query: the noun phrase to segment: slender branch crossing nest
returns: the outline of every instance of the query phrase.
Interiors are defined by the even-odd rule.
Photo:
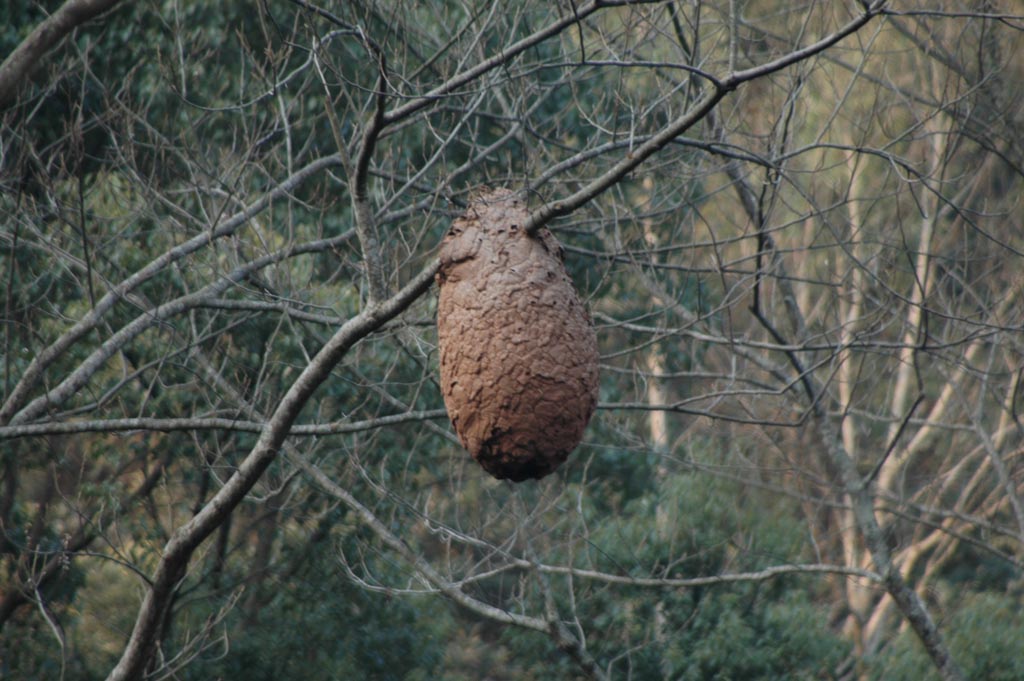
[[[476,196],[463,216],[455,220],[440,249],[438,321],[441,385],[447,411],[460,441],[487,472],[498,478],[516,481],[542,477],[554,471],[580,442],[598,401],[598,351],[594,326],[563,265],[561,245],[546,228],[529,235],[523,228],[529,215],[523,202],[507,189],[498,189]]]

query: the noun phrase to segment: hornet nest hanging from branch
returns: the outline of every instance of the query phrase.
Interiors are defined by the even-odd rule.
[[[463,216],[455,220],[440,249],[438,321],[441,387],[449,417],[461,442],[486,471],[497,478],[518,481],[542,477],[554,471],[578,444],[598,402],[598,351],[594,326],[563,265],[561,245],[546,228],[529,235],[523,228],[530,216],[523,202],[507,189],[496,189],[476,196]]]

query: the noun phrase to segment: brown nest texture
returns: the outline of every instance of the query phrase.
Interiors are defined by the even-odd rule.
[[[455,220],[440,249],[438,321],[441,385],[447,411],[460,441],[486,471],[497,478],[518,481],[542,477],[554,471],[580,442],[598,401],[598,351],[594,326],[565,269],[560,244],[546,228],[529,235],[523,228],[529,215],[524,202],[509,190],[498,189],[476,196],[463,216]]]

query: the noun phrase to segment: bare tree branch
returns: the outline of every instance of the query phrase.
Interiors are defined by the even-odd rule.
[[[83,24],[115,7],[121,0],[67,0],[60,8],[37,26],[5,59],[0,66],[0,109],[6,107],[16,95],[18,89],[26,78],[41,64],[46,53],[52,49],[70,33]]]

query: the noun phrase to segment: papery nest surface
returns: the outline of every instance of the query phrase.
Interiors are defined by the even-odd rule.
[[[460,441],[487,472],[496,477],[516,481],[542,477],[554,471],[578,445],[598,402],[598,346],[592,321],[565,268],[560,244],[546,228],[529,235],[523,228],[529,216],[525,202],[505,188],[477,194],[462,217],[455,220],[440,250],[438,321],[441,385],[447,411]]]

